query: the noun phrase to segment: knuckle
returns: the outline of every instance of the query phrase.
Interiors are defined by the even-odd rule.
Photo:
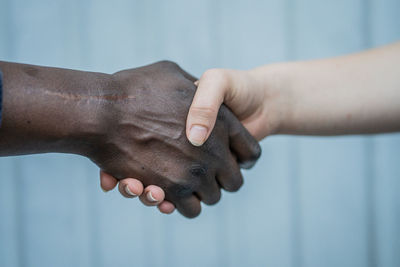
[[[179,177],[170,177],[166,179],[170,182],[165,185],[163,189],[171,196],[175,198],[182,198],[187,197],[191,195],[201,187],[202,183],[208,179],[210,174],[209,168],[208,164],[202,163],[193,163],[183,171]]]
[[[213,82],[215,82],[221,85],[225,85],[228,83],[229,79],[228,71],[223,69],[213,68],[214,69],[209,69],[205,71],[201,78],[203,80],[209,80]]]
[[[259,143],[257,142],[256,141],[255,155],[258,159],[260,157],[262,153],[262,149]]]
[[[193,194],[193,193],[197,187],[197,185],[196,183],[192,183],[189,181],[184,181],[186,182],[174,183],[173,183],[166,188],[168,195],[172,195],[175,198],[184,198],[189,196]]]
[[[257,160],[247,160],[239,163],[240,167],[240,168],[245,169],[249,169],[253,167],[255,165],[256,161]]]
[[[191,109],[191,114],[197,119],[202,120],[202,122],[204,122],[203,120],[207,120],[211,118],[217,114],[218,113],[218,109],[216,107],[212,106],[193,106]]]
[[[172,61],[168,60],[163,60],[156,63],[158,64],[166,67],[179,68],[179,65],[176,63]]]
[[[256,161],[261,157],[262,151],[260,144],[257,141],[253,148],[253,153],[251,159],[251,160]]]
[[[192,177],[199,178],[204,177],[206,176],[208,172],[208,168],[206,164],[193,164],[189,169],[189,171]]]
[[[181,197],[186,197],[192,194],[193,190],[192,186],[189,184],[185,184],[187,185],[182,185],[177,188],[176,192],[176,196]]]
[[[221,194],[219,190],[218,193],[215,193],[210,196],[206,199],[203,200],[203,202],[207,205],[214,205],[219,202],[221,198]]]
[[[192,209],[185,214],[186,217],[191,219],[196,217],[199,216],[200,212],[201,214],[201,209],[199,208],[195,208],[197,209]]]
[[[261,147],[258,142],[254,142],[254,143],[250,148],[250,153],[246,159],[245,161],[240,162],[240,168],[247,169],[248,169],[252,168],[260,157],[261,157],[262,151]]]
[[[229,192],[236,192],[242,187],[243,183],[243,179],[241,178],[239,179],[234,182],[227,184],[224,189]]]

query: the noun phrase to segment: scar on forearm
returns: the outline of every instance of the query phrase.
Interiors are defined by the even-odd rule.
[[[61,98],[67,100],[98,100],[113,101],[117,101],[134,99],[137,97],[130,95],[115,95],[111,94],[101,95],[90,95],[76,94],[61,92],[57,92],[46,90],[45,89],[44,94]]]

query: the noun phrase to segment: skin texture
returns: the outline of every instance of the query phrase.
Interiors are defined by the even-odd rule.
[[[225,103],[235,114],[251,134],[259,141],[269,135],[276,134],[327,135],[373,133],[400,131],[400,69],[397,64],[400,60],[400,42],[388,46],[360,53],[336,58],[303,62],[291,62],[267,65],[246,71],[223,69],[208,69],[197,83],[198,88],[189,112],[187,120],[187,138],[191,139],[190,130],[194,124],[206,128],[206,134],[200,142],[196,139],[196,143],[203,143],[209,136],[214,126],[221,103]],[[161,212],[168,213],[173,210],[173,205],[165,200],[159,206]],[[111,176],[104,176],[102,185],[116,184],[117,180]],[[126,182],[135,188],[132,180]],[[102,188],[113,189],[109,185]]]
[[[121,71],[112,75],[0,62],[0,68],[4,75],[4,112],[3,124],[0,130],[0,156],[53,152],[72,153],[87,157],[99,166],[101,170],[117,179],[133,177],[141,181],[147,190],[144,195],[149,198],[148,192],[157,192],[157,188],[151,189],[150,185],[157,185],[165,195],[165,199],[174,204],[183,215],[191,218],[197,216],[201,211],[200,200],[207,204],[215,204],[221,198],[220,187],[230,191],[237,191],[243,182],[238,163],[245,167],[251,167],[260,155],[261,151],[257,142],[244,128],[229,109],[224,106],[220,108],[216,125],[208,141],[201,147],[195,147],[188,142],[185,133],[186,115],[196,90],[193,78],[173,62],[161,62],[135,69]],[[129,190],[140,195],[140,183]],[[120,185],[125,193],[130,192],[125,190],[124,183]],[[164,196],[151,196],[155,199],[162,199]]]
[[[191,105],[187,121],[187,130],[195,125],[199,125],[206,128],[207,134],[202,141],[205,141],[213,128],[218,108],[223,102],[229,107],[253,136],[258,140],[272,134],[325,135],[360,134],[380,133],[400,131],[400,69],[398,65],[400,61],[400,43],[396,43],[387,46],[363,52],[345,56],[327,59],[309,61],[272,64],[246,71],[223,69],[211,69],[205,72],[197,83],[198,89]],[[190,132],[187,135],[190,140]]]

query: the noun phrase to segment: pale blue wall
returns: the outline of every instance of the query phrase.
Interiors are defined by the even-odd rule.
[[[218,205],[205,208],[200,217],[194,220],[183,219],[180,215],[164,216],[134,200],[123,199],[117,192],[103,194],[98,185],[98,169],[86,159],[68,155],[45,155],[0,159],[0,266],[97,266],[211,266],[373,267],[400,267],[400,134],[382,136],[325,138],[309,137],[272,137],[262,142],[263,156],[255,168],[245,173],[246,184],[238,194],[225,194]],[[146,64],[162,59],[172,59],[197,76],[209,67],[249,68],[269,62],[339,55],[400,39],[400,0],[277,0],[260,1],[205,0],[199,1],[170,0],[160,1],[102,0],[0,0],[0,58],[4,60],[108,72]]]

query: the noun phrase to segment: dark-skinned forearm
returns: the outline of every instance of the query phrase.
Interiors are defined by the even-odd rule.
[[[0,62],[0,69],[3,73],[3,120],[0,129],[0,156],[16,155],[53,152],[73,153],[85,155],[91,148],[92,142],[100,138],[101,132],[100,105],[98,96],[102,94],[103,89],[112,87],[113,82],[110,75],[105,74],[44,67],[4,62]]]

